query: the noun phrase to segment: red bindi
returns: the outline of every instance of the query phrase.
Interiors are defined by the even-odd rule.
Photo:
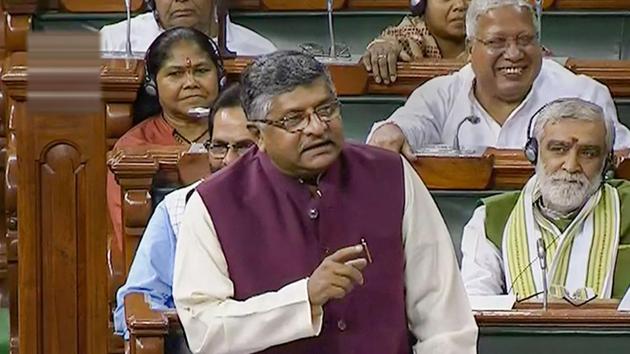
[[[191,68],[192,64],[192,63],[191,59],[187,57],[186,60],[186,64],[187,68]]]

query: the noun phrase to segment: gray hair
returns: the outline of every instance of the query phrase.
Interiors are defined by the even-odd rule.
[[[274,98],[282,94],[292,91],[298,87],[311,84],[318,79],[323,78],[332,94],[336,93],[328,70],[324,64],[316,60],[313,56],[297,51],[277,51],[260,57],[247,67],[241,77],[241,100],[248,120],[265,119],[269,113]]]
[[[605,140],[606,148],[606,152],[611,151],[614,143],[615,135],[615,129],[614,122],[610,119],[606,118],[602,107],[594,103],[578,98],[561,98],[546,104],[534,118],[536,119],[533,130],[533,136],[535,136],[539,144],[540,144],[545,126],[549,123],[557,122],[563,119],[573,119],[596,122],[603,121],[606,132]]]
[[[475,37],[477,33],[477,26],[479,17],[486,14],[493,9],[506,6],[511,6],[519,8],[527,8],[531,13],[534,28],[538,31],[535,12],[534,8],[528,0],[472,0],[469,5],[466,15],[466,38],[471,39]]]

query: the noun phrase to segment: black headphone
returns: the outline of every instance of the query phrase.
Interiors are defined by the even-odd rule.
[[[534,165],[536,165],[538,156],[539,144],[536,137],[533,134],[533,128],[534,124],[541,112],[550,106],[550,105],[567,101],[579,101],[597,106],[595,103],[575,97],[565,97],[563,98],[559,98],[547,103],[537,110],[531,118],[530,118],[527,129],[527,140],[524,149],[524,154],[528,161]],[[610,150],[606,159],[604,167],[602,170],[602,174],[605,179],[609,179],[614,177],[614,145],[616,132],[614,126],[610,133],[612,134],[612,138]],[[605,116],[604,119],[608,119]]]
[[[152,52],[157,45],[158,42],[157,37],[145,53],[144,64],[145,72],[144,89],[147,94],[151,96],[158,96],[158,91],[155,79],[157,73],[150,72],[148,62]],[[225,74],[224,65],[218,46],[212,39],[208,38],[208,40],[212,48],[216,62],[217,76],[219,80],[219,92],[221,92],[227,81]]]
[[[425,0],[410,0],[410,7],[412,14],[417,16],[421,16],[425,13],[427,1]]]

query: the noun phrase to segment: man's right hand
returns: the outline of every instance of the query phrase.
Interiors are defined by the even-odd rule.
[[[390,123],[384,124],[374,131],[368,143],[370,145],[377,146],[394,152],[403,154],[408,161],[415,161],[415,156],[403,132],[397,125]]]
[[[386,40],[377,40],[369,46],[362,58],[363,63],[367,71],[372,71],[375,82],[380,84],[382,82],[387,85],[396,81],[396,65],[402,49],[402,45]]]
[[[322,262],[312,274],[307,282],[308,295],[311,306],[314,310],[320,308],[331,299],[340,299],[346,296],[357,284],[361,285],[365,282],[361,272],[367,265],[367,260],[363,258],[364,253],[361,244],[340,249],[331,255],[325,258]]]

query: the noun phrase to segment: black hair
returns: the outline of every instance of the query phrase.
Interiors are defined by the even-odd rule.
[[[208,134],[212,139],[213,128],[215,116],[218,112],[220,110],[225,108],[242,107],[241,99],[240,97],[241,91],[241,87],[239,83],[236,83],[231,85],[221,93],[215,101],[212,107],[210,115],[208,121]]]
[[[148,117],[161,113],[162,109],[159,103],[159,94],[157,90],[156,80],[157,74],[171,54],[171,50],[177,43],[188,42],[193,43],[206,53],[215,66],[217,71],[217,78],[220,82],[223,76],[223,63],[216,44],[213,40],[202,32],[192,28],[186,27],[176,27],[163,32],[152,42],[145,55],[145,83],[140,89],[136,100],[134,103],[134,125]]]

